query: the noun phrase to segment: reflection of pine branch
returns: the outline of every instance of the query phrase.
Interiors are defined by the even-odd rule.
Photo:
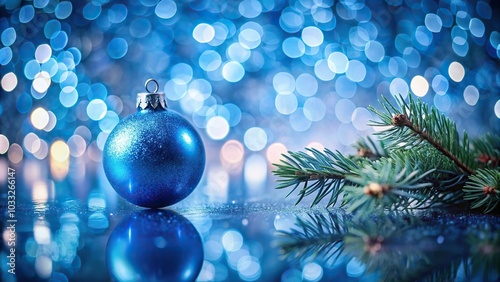
[[[458,271],[462,265],[467,264],[467,257],[462,257],[464,258],[458,257],[460,258],[451,258],[451,261],[444,264],[439,265],[428,265],[428,268],[425,270],[421,270],[421,273],[426,273],[426,274],[417,281],[427,281],[431,282],[442,281],[456,281]],[[412,280],[407,280],[410,281]]]
[[[350,257],[355,257],[365,265],[367,273],[378,273],[381,281],[411,281],[420,280],[429,274],[439,276],[446,280],[434,280],[438,281],[452,281],[456,274],[454,266],[458,266],[455,255],[446,258],[439,255],[439,247],[436,242],[435,234],[417,218],[410,216],[404,218],[396,216],[392,217],[383,215],[374,219],[366,218],[359,222],[353,223],[344,241],[344,253]],[[464,256],[459,251],[457,256]]]
[[[327,216],[320,214],[309,214],[305,220],[298,218],[296,224],[298,229],[293,229],[289,231],[279,231],[280,240],[276,242],[282,253],[285,257],[299,258],[303,257],[308,258],[314,258],[319,255],[325,259],[335,259],[340,253],[344,236],[346,232],[345,225],[345,220],[344,216],[330,212]]]
[[[313,214],[304,219],[297,218],[296,228],[289,231],[281,231],[278,243],[284,258],[307,260],[315,259],[326,263],[327,267],[338,264],[340,260],[355,258],[365,266],[367,273],[379,273],[381,281],[454,281],[460,266],[469,264],[469,249],[463,246],[469,245],[471,255],[470,259],[472,272],[466,277],[475,277],[489,273],[494,274],[495,269],[500,263],[500,234],[491,230],[485,231],[480,231],[472,227],[467,230],[459,232],[453,227],[445,228],[421,220],[409,214],[396,214],[392,215],[378,214],[367,217],[352,218],[330,212],[326,215]],[[447,243],[443,245],[436,241],[438,236],[442,236]]]
[[[493,281],[494,278],[500,277],[500,234],[497,232],[493,232],[488,226],[484,226],[479,229],[475,229],[467,236],[467,240],[470,246],[471,255],[470,259],[471,263],[471,272],[472,276],[477,276],[483,281]]]
[[[273,173],[280,177],[278,189],[291,188],[289,195],[300,186],[297,203],[309,196],[313,197],[312,205],[318,205],[324,198],[328,197],[327,207],[331,207],[342,200],[340,205],[352,212],[370,213],[378,209],[399,210],[421,209],[439,206],[461,205],[466,200],[472,203],[472,208],[480,208],[489,213],[496,208],[500,202],[500,182],[494,179],[500,178],[500,170],[494,170],[499,165],[500,147],[500,137],[495,135],[487,135],[470,143],[466,133],[460,139],[455,123],[433,108],[410,96],[408,103],[400,97],[394,106],[385,97],[380,101],[383,111],[370,107],[380,120],[372,122],[374,126],[381,126],[385,129],[377,133],[383,141],[377,142],[370,138],[362,139],[354,146],[358,151],[357,156],[345,156],[327,149],[323,152],[313,149],[306,149],[308,153],[300,152],[289,152]]]

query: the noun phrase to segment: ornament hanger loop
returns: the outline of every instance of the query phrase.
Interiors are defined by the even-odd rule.
[[[146,91],[150,93],[157,93],[159,89],[159,85],[157,81],[154,79],[151,78],[146,81],[144,86],[145,86]],[[149,91],[148,86],[151,82],[155,84],[155,87],[153,91],[150,90]]]

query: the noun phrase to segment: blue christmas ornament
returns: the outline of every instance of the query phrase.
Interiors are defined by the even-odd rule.
[[[110,235],[106,248],[106,263],[108,271],[113,281],[195,281],[202,267],[204,256],[202,240],[196,229],[188,219],[170,210],[145,210],[131,215],[120,222]]]
[[[179,114],[167,108],[164,93],[157,93],[158,83],[151,79],[146,82],[146,89],[149,93],[137,93],[137,106],[138,112],[127,117],[118,124],[109,135],[103,150],[103,161],[104,171],[111,185],[119,195],[128,201],[139,206],[154,208],[163,207],[177,203],[188,196],[195,188],[199,182],[203,173],[205,162],[205,150],[200,136],[191,124]],[[151,93],[147,88],[150,82],[156,83],[156,89]]]

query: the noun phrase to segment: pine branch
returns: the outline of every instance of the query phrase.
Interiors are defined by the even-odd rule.
[[[476,166],[473,156],[469,148],[469,141],[466,132],[460,141],[455,123],[445,116],[439,113],[437,109],[429,106],[418,99],[415,101],[410,94],[409,104],[400,97],[397,101],[398,108],[391,104],[385,97],[379,102],[384,107],[385,112],[378,111],[373,106],[369,109],[376,114],[382,121],[373,121],[373,126],[387,126],[390,128],[378,133],[385,140],[390,141],[395,148],[402,148],[415,147],[425,141],[436,149],[452,161],[463,171],[468,174],[474,174],[474,170]]]
[[[459,167],[465,172],[469,174],[474,174],[474,171],[470,168],[456,156],[447,149],[436,139],[429,135],[427,131],[423,130],[418,126],[412,123],[408,117],[404,114],[400,114],[399,117],[397,114],[394,118],[394,121],[400,120],[393,123],[397,126],[405,126],[407,127],[418,135],[425,140],[435,148],[442,153],[451,160]]]
[[[428,193],[427,188],[433,185],[430,183],[420,181],[435,170],[430,170],[425,172],[421,172],[416,165],[412,165],[408,159],[404,159],[404,162],[395,161],[391,159],[383,158],[381,160],[365,166],[356,173],[345,178],[351,183],[344,188],[345,193],[343,201],[344,205],[349,204],[348,211],[355,212],[359,210],[370,211],[381,209],[396,210],[400,209],[407,210],[413,208],[418,208],[428,201],[428,197],[424,194]]]
[[[473,141],[472,143],[473,151],[477,161],[484,167],[495,168],[500,166],[500,136],[498,135],[486,134],[486,135]]]
[[[423,182],[431,183],[433,185],[428,187],[426,193],[428,201],[422,208],[455,205],[464,202],[462,189],[465,183],[468,179],[468,175],[463,172],[451,161],[430,145],[424,143],[425,149],[417,148],[418,149],[399,150],[395,151],[391,154],[391,158],[397,160],[403,164],[406,159],[414,166],[418,166],[421,171],[434,171],[422,179]]]
[[[313,149],[306,149],[311,154],[289,152],[282,164],[276,164],[278,169],[273,172],[282,178],[278,180],[279,184],[278,189],[292,188],[288,195],[292,194],[302,183],[303,187],[298,193],[298,203],[308,196],[315,195],[311,205],[316,205],[329,194],[330,196],[327,206],[332,206],[343,196],[342,206],[347,206],[350,211],[355,212],[362,209],[369,212],[375,209],[419,209],[434,206],[455,204],[462,201],[463,193],[461,189],[467,178],[452,162],[431,147],[430,150],[419,150],[395,151],[392,155],[392,159],[384,158],[378,161],[372,161],[360,160],[356,162],[347,158],[338,152],[334,153],[328,150],[323,153]],[[420,160],[429,160],[424,163]],[[441,169],[436,171],[435,166]]]
[[[500,169],[492,170],[494,169],[479,169],[476,174],[470,177],[463,190],[465,193],[464,199],[468,200],[473,201],[471,207],[474,208],[484,208],[485,212],[490,212],[498,206],[500,202]]]
[[[277,189],[291,188],[287,196],[298,190],[298,203],[307,197],[314,197],[311,206],[318,204],[328,196],[327,207],[331,207],[341,200],[341,206],[352,212],[360,211],[368,213],[378,210],[399,210],[424,209],[429,207],[458,205],[468,201],[472,201],[472,208],[484,208],[485,212],[491,212],[500,202],[498,172],[490,169],[498,168],[500,156],[500,136],[490,134],[473,141],[471,146],[466,131],[460,139],[455,123],[442,114],[410,95],[408,103],[400,97],[393,106],[384,96],[380,102],[384,110],[380,111],[370,106],[370,110],[379,117],[381,121],[373,121],[372,125],[386,127],[375,135],[381,136],[381,141],[376,141],[370,138],[360,140],[354,146],[358,151],[358,156],[344,156],[339,151],[333,152],[327,149],[323,152],[307,148],[307,152],[288,152],[273,173],[280,177]]]
[[[309,154],[302,152],[288,152],[288,155],[283,155],[284,159],[281,164],[274,164],[277,168],[273,173],[282,178],[278,180],[279,184],[275,189],[281,189],[293,187],[287,196],[293,193],[303,183],[303,188],[298,193],[298,197],[297,203],[301,202],[303,198],[312,194],[317,193],[311,205],[313,206],[317,204],[326,197],[330,196],[327,206],[332,206],[336,203],[339,196],[347,175],[352,174],[355,169],[359,167],[359,163],[349,159],[338,152],[333,152],[327,149],[324,153],[312,148],[306,148]]]
[[[360,138],[354,146],[355,150],[356,148],[358,153],[357,155],[358,157],[367,158],[371,160],[376,160],[387,156],[387,152],[384,147],[384,144],[378,140],[375,140],[369,136],[365,138]]]

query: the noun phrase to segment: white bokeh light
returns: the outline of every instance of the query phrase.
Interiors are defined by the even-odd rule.
[[[209,137],[215,140],[220,140],[225,138],[229,132],[229,124],[226,119],[220,116],[214,116],[208,120],[206,127],[207,135],[208,133]]]
[[[475,106],[478,101],[480,96],[479,91],[475,86],[471,85],[469,85],[464,89],[463,96],[466,103],[471,106]]]
[[[461,82],[463,79],[465,75],[465,70],[462,64],[461,64],[457,62],[452,62],[450,65],[448,70],[450,78],[454,81],[457,82]]]
[[[244,142],[246,147],[252,151],[259,151],[263,149],[266,145],[267,143],[267,135],[265,131],[261,128],[257,127],[252,127],[245,132],[244,137]]]
[[[243,77],[245,73],[245,69],[239,62],[233,61],[232,61],[225,63],[222,69],[222,76],[229,82],[236,82],[240,81]]]
[[[205,23],[201,23],[196,26],[193,31],[193,36],[195,40],[201,43],[207,43],[211,41],[214,37],[215,36],[215,32],[214,28],[210,25]]]
[[[32,84],[34,90],[38,92],[39,93],[43,93],[47,91],[50,86],[51,82],[50,74],[47,72],[43,71],[39,73],[35,76],[35,77]]]
[[[410,87],[412,91],[416,96],[420,97],[424,97],[428,92],[429,88],[429,84],[425,78],[423,76],[417,75],[411,80]]]
[[[47,125],[49,122],[49,116],[48,112],[44,109],[40,107],[41,108],[36,108],[32,113],[30,118],[31,122],[36,129],[44,129]]]
[[[42,44],[38,46],[35,51],[35,59],[40,63],[44,63],[48,61],[51,57],[52,55],[52,51],[51,47],[47,44]]]

